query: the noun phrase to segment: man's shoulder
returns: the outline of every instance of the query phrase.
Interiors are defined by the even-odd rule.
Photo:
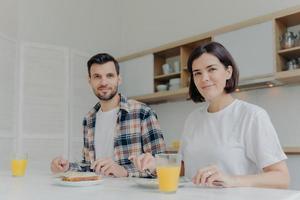
[[[91,118],[95,118],[96,114],[100,108],[100,104],[99,102],[93,106],[84,116],[84,121],[85,121]]]
[[[133,99],[128,99],[127,101],[128,105],[128,109],[129,113],[131,111],[149,111],[152,109],[149,106],[144,103],[138,101]]]

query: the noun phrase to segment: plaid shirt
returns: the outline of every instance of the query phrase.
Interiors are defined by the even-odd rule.
[[[133,155],[137,156],[143,153],[149,152],[153,155],[165,152],[166,149],[163,136],[155,113],[151,108],[142,103],[132,100],[127,100],[124,96],[120,95],[120,108],[118,114],[116,132],[114,139],[114,159],[116,163],[122,166],[127,170],[130,177],[133,176],[142,177],[149,176],[145,173],[142,173],[138,171],[128,157]],[[89,163],[94,161],[96,157],[95,152],[95,146],[94,142],[96,119],[96,114],[101,106],[98,102],[89,113],[85,117],[83,121],[83,134],[84,138],[83,157],[83,162]],[[80,170],[80,167],[74,163],[71,163],[70,170]]]

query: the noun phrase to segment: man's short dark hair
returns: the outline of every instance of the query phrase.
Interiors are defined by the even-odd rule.
[[[228,66],[232,66],[232,75],[230,79],[226,81],[226,85],[224,89],[226,93],[230,93],[234,92],[238,84],[239,78],[239,71],[235,62],[233,58],[226,48],[224,46],[217,42],[210,42],[205,44],[204,44],[194,49],[189,57],[187,65],[188,65],[188,70],[190,74],[189,95],[194,102],[203,102],[206,100],[205,99],[200,93],[195,85],[192,70],[192,66],[193,62],[203,54],[206,53],[210,54],[218,58],[220,62],[224,65],[227,70]]]
[[[119,64],[114,57],[106,53],[101,53],[97,54],[90,58],[87,63],[88,71],[89,76],[91,76],[90,69],[91,71],[91,66],[94,64],[104,64],[108,62],[114,62],[115,68],[118,75],[119,75]]]

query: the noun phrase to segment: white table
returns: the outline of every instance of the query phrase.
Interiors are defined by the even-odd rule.
[[[175,200],[179,199],[190,200],[207,200],[211,199],[216,200],[233,200],[237,199],[248,200],[265,200],[269,199],[276,200],[293,200],[300,199],[300,191],[292,190],[267,189],[251,188],[208,188],[198,187],[190,183],[185,183],[183,187],[180,187],[176,193],[168,194],[160,193],[157,189],[140,187],[128,178],[105,178],[101,184],[87,187],[66,187],[53,184],[53,178],[50,173],[36,173],[28,174],[24,177],[12,177],[9,172],[0,174],[0,200],[58,200],[62,199],[71,200],[97,200],[108,200],[112,199],[117,200],[123,199],[138,200]]]

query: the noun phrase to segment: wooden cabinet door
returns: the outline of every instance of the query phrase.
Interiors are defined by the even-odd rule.
[[[227,48],[234,58],[239,68],[240,72],[240,79],[245,79],[254,77],[261,76],[271,75],[274,71],[274,62],[273,33],[272,21],[267,22],[251,26],[222,34],[214,36],[214,41],[220,42],[222,44]]]
[[[147,55],[130,60],[126,61],[120,63],[120,73],[122,78],[122,82],[120,86],[120,91],[125,95],[128,97],[136,96],[140,95],[149,94],[154,92],[154,72],[153,74],[154,59],[152,54],[148,55]]]

